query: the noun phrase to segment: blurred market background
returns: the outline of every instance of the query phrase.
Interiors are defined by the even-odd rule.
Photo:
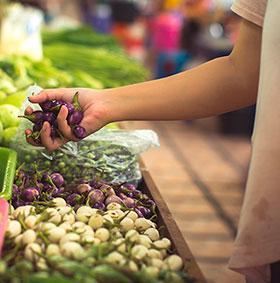
[[[26,97],[26,88],[35,82],[45,88],[68,87],[90,87],[98,89],[120,86],[143,81],[148,79],[165,77],[193,67],[214,58],[229,54],[237,36],[240,19],[230,11],[232,0],[103,0],[51,0],[7,1],[1,0],[0,83],[0,105],[7,104],[20,108]],[[227,269],[227,263],[231,253],[244,192],[247,170],[250,154],[250,137],[254,120],[254,106],[242,110],[211,118],[194,121],[162,122],[128,122],[123,125],[130,129],[152,129],[159,135],[161,146],[144,153],[143,158],[147,168],[151,173],[205,276],[209,282],[222,283],[238,283],[243,281],[239,275]],[[0,125],[1,145],[7,145],[16,133],[17,125],[12,123],[8,125]]]

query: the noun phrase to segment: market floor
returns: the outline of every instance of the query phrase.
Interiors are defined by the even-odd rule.
[[[151,173],[165,200],[208,282],[213,283],[240,283],[245,281],[240,275],[227,269],[227,263],[232,250],[234,237],[236,232],[244,191],[245,183],[250,155],[250,146],[249,139],[244,138],[223,136],[217,133],[215,119],[206,119],[195,122],[130,122],[125,125],[131,129],[139,129],[144,128],[156,131],[160,139],[160,148],[151,149],[142,155],[147,168]]]

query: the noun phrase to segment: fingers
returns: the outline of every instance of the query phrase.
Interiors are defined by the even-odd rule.
[[[29,105],[25,110],[25,115],[28,115],[32,114],[33,110]]]
[[[50,135],[51,131],[50,123],[46,122],[43,125],[42,130],[40,136],[41,140],[41,144],[36,143],[33,138],[32,135],[32,131],[31,129],[27,129],[25,132],[27,142],[32,145],[38,147],[45,147],[48,151],[52,151],[58,148],[62,145],[68,141],[66,139],[62,139],[56,138],[57,139],[52,139]]]
[[[63,106],[62,106],[59,113],[57,117],[58,128],[63,137],[64,137],[69,140],[78,141],[73,135],[70,126],[69,126],[67,121],[68,111],[67,107]]]
[[[48,122],[44,122],[41,133],[41,140],[42,146],[44,146],[48,151],[52,151],[58,148],[62,145],[68,141],[64,139],[62,139],[57,138],[53,139],[51,137],[51,127],[49,123]]]
[[[31,138],[32,132],[32,130],[30,129],[26,129],[25,132],[26,137],[26,141],[30,144],[34,146],[38,146],[37,147],[41,145],[36,144],[32,137]]]
[[[29,101],[33,103],[40,103],[49,100],[55,100],[53,99],[59,100],[63,99],[67,101],[71,101],[72,97],[74,96],[75,90],[71,89],[64,88],[60,88],[58,89],[49,89],[43,90],[39,93],[35,95],[29,97]]]

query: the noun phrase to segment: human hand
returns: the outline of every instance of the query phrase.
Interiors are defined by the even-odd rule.
[[[84,116],[80,124],[80,126],[84,127],[87,135],[91,134],[104,126],[110,122],[109,116],[108,105],[106,95],[101,92],[103,91],[96,91],[91,89],[81,88],[62,88],[58,89],[47,89],[40,92],[39,94],[29,97],[30,102],[35,103],[40,103],[52,100],[62,100],[67,102],[71,102],[76,92],[80,93],[78,99],[83,112]],[[50,151],[54,150],[69,141],[79,141],[73,134],[70,126],[68,125],[67,120],[68,110],[66,106],[62,106],[57,117],[58,128],[63,137],[64,138],[51,138],[51,126],[48,122],[44,122],[40,136],[42,145],[48,150]],[[25,131],[27,142],[35,146],[38,146],[31,136],[33,131],[30,128]],[[25,111],[26,115],[32,114],[33,110],[31,107],[27,107]]]

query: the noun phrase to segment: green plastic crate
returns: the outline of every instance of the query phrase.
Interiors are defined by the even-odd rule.
[[[4,198],[4,199],[8,200],[11,198],[12,194],[12,189],[16,167],[17,157],[17,153],[13,150],[6,148],[4,148],[0,147],[0,198]]]

